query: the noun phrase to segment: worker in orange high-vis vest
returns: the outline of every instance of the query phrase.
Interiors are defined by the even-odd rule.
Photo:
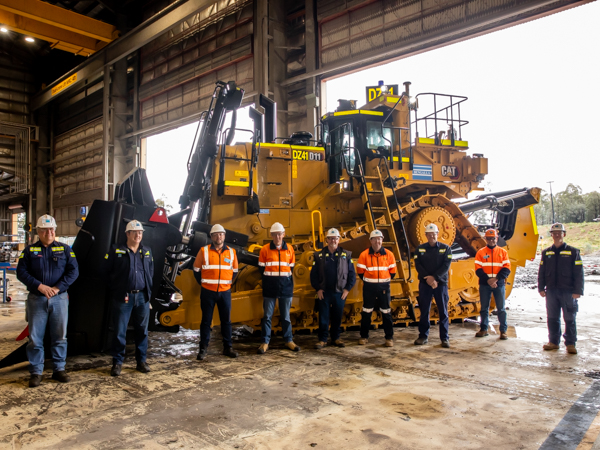
[[[237,275],[238,269],[238,262],[235,249],[231,248],[224,244],[225,240],[225,230],[221,225],[217,224],[212,227],[210,232],[212,243],[200,249],[194,263],[194,275],[201,287],[200,298],[201,302],[202,318],[200,328],[200,349],[196,359],[202,360],[206,358],[211,335],[211,327],[215,304],[218,308],[223,342],[223,354],[234,359],[239,355],[232,348],[231,301],[231,286]]]
[[[363,307],[362,312],[359,345],[367,345],[373,310],[378,310],[382,313],[383,326],[385,334],[385,347],[393,347],[393,322],[391,312],[391,304],[390,283],[396,273],[396,266],[394,254],[382,247],[383,241],[383,233],[379,230],[375,230],[370,233],[371,247],[360,254],[357,265],[357,273],[363,282]]]
[[[481,337],[488,336],[489,314],[490,303],[492,293],[494,296],[500,324],[500,339],[504,340],[508,339],[507,330],[507,316],[505,308],[505,282],[511,271],[511,266],[508,254],[504,248],[497,246],[498,234],[495,229],[488,229],[485,233],[485,238],[487,246],[480,249],[477,253],[475,259],[475,264],[476,274],[479,279],[479,286],[481,306],[481,323],[480,330],[476,333],[476,337]]]
[[[286,348],[296,352],[300,351],[300,347],[294,343],[290,315],[294,284],[293,283],[293,268],[295,264],[295,250],[284,241],[285,229],[281,223],[275,222],[270,229],[272,241],[261,248],[259,259],[259,269],[262,274],[263,306],[264,314],[262,321],[262,342],[257,351],[258,354],[264,354],[269,346],[271,335],[271,323],[276,301],[279,302],[280,323]]]

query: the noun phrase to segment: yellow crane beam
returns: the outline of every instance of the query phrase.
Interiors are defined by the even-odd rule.
[[[118,32],[115,26],[91,18],[39,0],[0,0],[0,9],[13,14],[41,23],[76,34],[107,43],[110,43],[118,37]]]
[[[107,43],[60,28],[35,20],[5,11],[0,9],[0,23],[4,25],[11,30],[34,38],[50,42],[53,48],[84,56],[88,56],[104,47]]]

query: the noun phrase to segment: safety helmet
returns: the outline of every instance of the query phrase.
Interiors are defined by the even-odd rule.
[[[136,220],[133,220],[129,222],[126,227],[126,232],[131,231],[144,231],[144,229],[141,223],[142,222],[140,222]]]
[[[341,237],[339,232],[336,228],[332,228],[328,230],[327,234],[327,238],[330,237]]]
[[[431,223],[425,227],[425,231],[426,233],[433,232],[438,233],[439,231],[438,227],[435,224]]]
[[[383,238],[383,234],[380,230],[374,229],[370,234],[370,239],[375,238]]]
[[[57,227],[55,219],[50,215],[46,214],[38,218],[37,225],[36,229],[37,228],[55,228]]]
[[[277,222],[274,222],[270,229],[270,233],[276,233],[285,232],[285,229],[281,223]]]
[[[485,237],[498,237],[498,235],[497,230],[493,229],[487,229],[485,233]]]
[[[224,233],[226,232],[224,228],[224,227],[219,224],[214,224],[216,225],[213,225],[210,231],[210,233],[211,235],[215,233]]]
[[[550,232],[555,231],[559,231],[566,232],[566,229],[562,223],[555,223],[551,226],[550,231]]]

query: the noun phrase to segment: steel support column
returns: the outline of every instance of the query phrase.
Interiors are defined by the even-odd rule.
[[[317,38],[316,15],[316,7],[315,0],[305,0],[305,44],[306,66],[306,72],[314,72],[317,68]],[[318,81],[318,77],[312,77],[306,80],[306,93],[307,121],[306,130],[312,133],[317,140],[315,128],[319,121],[319,102]]]

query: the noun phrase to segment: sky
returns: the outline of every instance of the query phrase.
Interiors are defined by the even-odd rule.
[[[339,99],[357,99],[360,106],[365,103],[365,86],[376,85],[380,79],[390,85],[411,81],[411,96],[421,92],[432,92],[465,96],[469,99],[461,105],[461,116],[470,122],[463,130],[463,139],[469,142],[469,153],[481,153],[489,159],[489,172],[484,181],[488,190],[495,191],[537,186],[547,191],[551,180],[554,193],[564,190],[569,182],[579,185],[584,193],[600,189],[600,140],[597,133],[600,128],[600,2],[594,2],[527,23],[342,77],[327,81],[326,109],[333,112]],[[166,196],[167,200],[175,209],[187,175],[185,166],[192,143],[196,124],[148,138],[148,175],[155,197]]]

